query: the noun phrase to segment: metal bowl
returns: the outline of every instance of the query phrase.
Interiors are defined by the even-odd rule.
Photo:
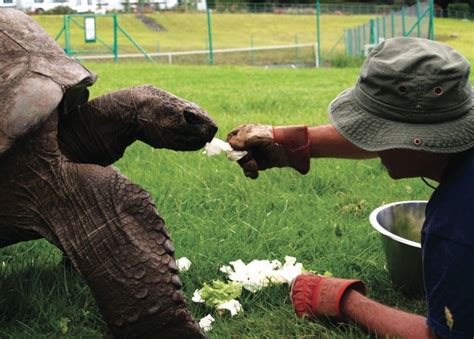
[[[424,294],[422,270],[421,245],[421,228],[425,219],[425,212],[427,201],[404,201],[384,205],[374,210],[369,217],[371,225],[380,233],[384,248],[389,276],[395,287],[407,295],[414,296]]]

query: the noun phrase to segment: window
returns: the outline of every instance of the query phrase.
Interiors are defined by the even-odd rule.
[[[34,3],[42,3],[45,1],[43,0],[34,0]]]
[[[90,7],[92,4],[92,0],[87,0],[87,3]]]
[[[3,0],[3,3],[6,4],[12,4],[13,2],[13,0]]]
[[[76,3],[77,6],[81,6],[81,0],[77,0]]]

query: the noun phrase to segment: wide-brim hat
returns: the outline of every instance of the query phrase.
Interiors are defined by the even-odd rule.
[[[386,40],[371,52],[362,66],[359,78],[355,86],[342,92],[329,106],[329,117],[336,130],[352,143],[363,149],[374,152],[390,149],[410,149],[441,153],[456,153],[474,147],[474,105],[473,90],[469,81],[470,66],[465,58],[447,45],[424,39],[414,38],[395,38]]]

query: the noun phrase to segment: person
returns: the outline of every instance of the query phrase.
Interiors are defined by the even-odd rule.
[[[304,175],[310,170],[310,158],[331,157],[357,159],[379,158],[392,179],[419,177],[428,178],[439,182],[426,207],[426,217],[422,230],[422,251],[423,271],[428,313],[426,318],[383,305],[366,297],[364,284],[358,280],[331,278],[310,274],[299,275],[292,283],[290,296],[297,315],[311,317],[333,317],[354,322],[379,336],[395,336],[411,338],[474,338],[474,101],[469,77],[470,67],[465,58],[447,45],[419,38],[395,38],[385,40],[372,51],[363,64],[356,85],[342,92],[329,106],[330,124],[312,127],[302,125],[273,127],[268,125],[252,124],[241,125],[228,134],[227,140],[234,149],[248,151],[247,155],[239,161],[245,175],[256,179],[260,171],[275,167],[292,167]]]

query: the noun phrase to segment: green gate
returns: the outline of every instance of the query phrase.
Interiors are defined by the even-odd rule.
[[[64,35],[64,51],[69,55],[79,59],[84,59],[91,58],[98,55],[105,57],[113,58],[116,63],[119,57],[127,55],[119,55],[119,32],[132,44],[132,46],[136,49],[149,61],[153,61],[150,55],[139,45],[137,41],[120,26],[117,14],[76,14],[64,15],[63,26],[56,36],[55,40],[58,41]],[[98,32],[103,33],[100,37]]]

